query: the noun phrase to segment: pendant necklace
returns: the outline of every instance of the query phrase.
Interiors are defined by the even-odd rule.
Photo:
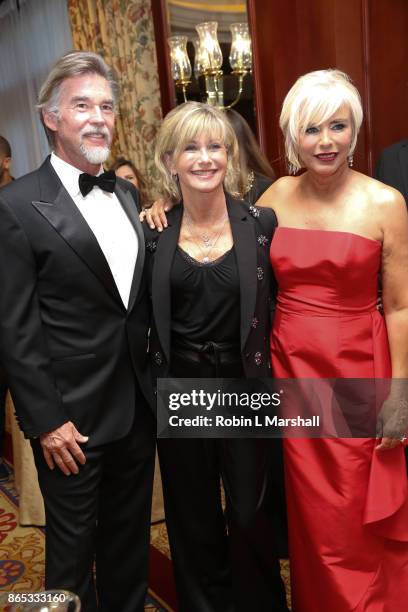
[[[228,215],[226,211],[223,216],[220,220],[224,219],[220,230],[217,235],[213,237],[206,233],[198,233],[198,239],[195,234],[194,227],[194,223],[191,217],[188,212],[184,209],[184,217],[188,228],[190,233],[190,238],[195,245],[199,248],[202,254],[202,263],[207,264],[210,262],[210,255],[212,251],[216,245],[223,231],[225,226],[228,219]],[[201,241],[204,244],[201,247]]]

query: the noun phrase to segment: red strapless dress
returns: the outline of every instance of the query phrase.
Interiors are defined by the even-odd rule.
[[[374,439],[292,439],[284,442],[292,584],[292,604],[294,612],[402,612],[408,610],[408,503],[406,470],[402,446],[383,452],[376,452]],[[278,301],[271,342],[273,372],[275,377],[368,378],[389,377],[391,372],[389,350],[384,319],[376,309],[377,279],[381,258],[381,243],[364,237],[346,232],[281,228],[277,229],[271,247],[271,260],[279,286]]]

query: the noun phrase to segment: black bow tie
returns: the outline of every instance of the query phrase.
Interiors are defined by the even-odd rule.
[[[86,173],[81,174],[79,177],[79,187],[81,194],[85,197],[92,190],[94,186],[99,186],[102,190],[113,193],[115,188],[116,180],[116,176],[114,170],[109,171],[105,172],[98,176],[94,176]]]

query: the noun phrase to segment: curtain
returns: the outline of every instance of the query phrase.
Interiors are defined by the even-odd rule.
[[[155,137],[161,121],[161,110],[159,84],[151,7],[151,0],[68,0],[68,7],[71,23],[72,34],[75,48],[79,50],[91,50],[101,54],[107,62],[116,72],[120,84],[119,111],[116,123],[116,137],[112,151],[112,158],[120,156],[130,159],[145,177],[149,193],[153,195],[157,171],[154,165],[153,154]]]
[[[18,10],[16,0],[7,0],[1,5],[0,20],[0,97],[1,101],[0,132],[10,143],[12,150],[12,174],[16,177],[36,169],[49,152],[48,144],[35,107],[39,89],[51,67],[60,56],[72,49],[73,45],[69,24],[66,0],[20,0]]]
[[[6,405],[6,425],[12,436],[14,480],[14,485],[18,492],[19,504],[18,520],[20,525],[30,525],[45,526],[45,512],[43,499],[39,487],[37,472],[35,466],[33,454],[29,440],[25,438],[18,425],[10,395],[8,393]]]

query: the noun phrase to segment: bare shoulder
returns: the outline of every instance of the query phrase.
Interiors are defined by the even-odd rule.
[[[371,204],[379,208],[384,208],[384,210],[388,211],[392,208],[406,208],[404,199],[402,195],[398,190],[375,179],[359,173],[355,173],[358,175],[358,181],[365,192]]]
[[[354,185],[355,189],[351,190],[354,194],[359,196],[359,200],[365,204],[363,208],[364,211],[379,222],[381,226],[390,222],[395,218],[404,219],[407,217],[407,209],[404,198],[400,192],[392,187],[358,172],[354,172]]]
[[[367,207],[366,212],[368,212],[371,220],[375,221],[383,237],[383,241],[386,251],[390,248],[392,248],[401,242],[408,243],[408,218],[407,207],[403,196],[399,191],[379,181],[363,175],[359,175],[362,177],[362,184],[366,197]]]
[[[256,203],[257,206],[275,208],[282,202],[287,201],[287,199],[296,188],[298,181],[298,177],[284,176],[275,181],[262,195]]]

